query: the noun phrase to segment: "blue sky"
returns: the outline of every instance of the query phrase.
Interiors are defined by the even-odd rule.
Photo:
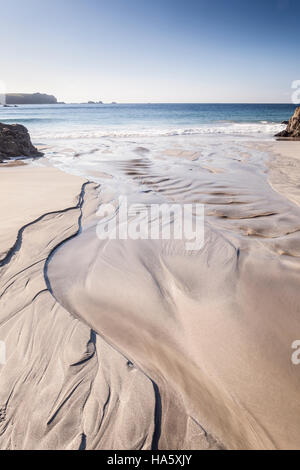
[[[300,38],[299,34],[300,0],[105,0],[15,0],[11,2],[0,0],[1,14],[0,38],[1,42],[0,80],[5,82],[9,92],[30,92],[39,91],[55,94],[59,100],[74,102],[93,100],[128,102],[290,102],[292,80],[300,80]]]

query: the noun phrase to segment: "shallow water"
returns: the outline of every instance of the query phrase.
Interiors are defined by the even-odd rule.
[[[238,138],[242,136],[267,138],[272,136],[283,128],[281,122],[288,119],[292,114],[295,106],[291,105],[255,104],[123,104],[119,105],[30,105],[13,108],[0,108],[0,121],[8,123],[19,123],[27,126],[35,144],[49,147],[45,154],[51,158],[61,158],[80,153],[85,153],[85,161],[93,161],[104,154],[109,158],[123,158],[131,153],[135,144],[157,149],[165,147],[168,138],[168,145],[178,145],[184,137],[186,146],[189,136],[234,136]]]

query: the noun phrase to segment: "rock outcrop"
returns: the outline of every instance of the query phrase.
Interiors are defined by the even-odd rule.
[[[18,93],[20,94],[13,93],[9,93],[11,94],[6,94],[6,104],[10,105],[27,104],[57,104],[57,100],[55,96],[51,95],[44,94],[38,93],[30,94],[26,94]]]
[[[9,159],[15,157],[37,157],[42,155],[32,144],[28,130],[24,126],[17,124],[10,125],[6,124],[0,123],[0,162],[6,159]]]
[[[300,138],[300,107],[298,107],[295,111],[294,115],[293,116],[289,121],[286,130],[283,131],[277,134],[276,135],[275,137],[296,138]]]

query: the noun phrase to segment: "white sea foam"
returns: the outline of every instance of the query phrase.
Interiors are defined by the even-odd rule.
[[[219,125],[203,125],[199,127],[173,129],[169,128],[146,128],[141,129],[137,128],[123,129],[112,129],[101,127],[91,129],[81,130],[68,129],[64,130],[52,129],[47,129],[47,133],[42,132],[34,132],[34,139],[88,139],[111,138],[128,138],[151,137],[168,137],[175,136],[224,134],[225,135],[247,135],[260,134],[272,136],[286,127],[280,124],[263,121],[259,123],[231,123]]]

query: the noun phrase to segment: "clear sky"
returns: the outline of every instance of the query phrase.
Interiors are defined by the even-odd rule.
[[[300,78],[300,0],[25,0],[0,0],[1,14],[0,38],[1,42],[0,63],[0,79],[6,83],[8,92],[44,92],[56,95],[59,100],[70,102],[93,100],[128,102],[290,102],[292,81]]]

